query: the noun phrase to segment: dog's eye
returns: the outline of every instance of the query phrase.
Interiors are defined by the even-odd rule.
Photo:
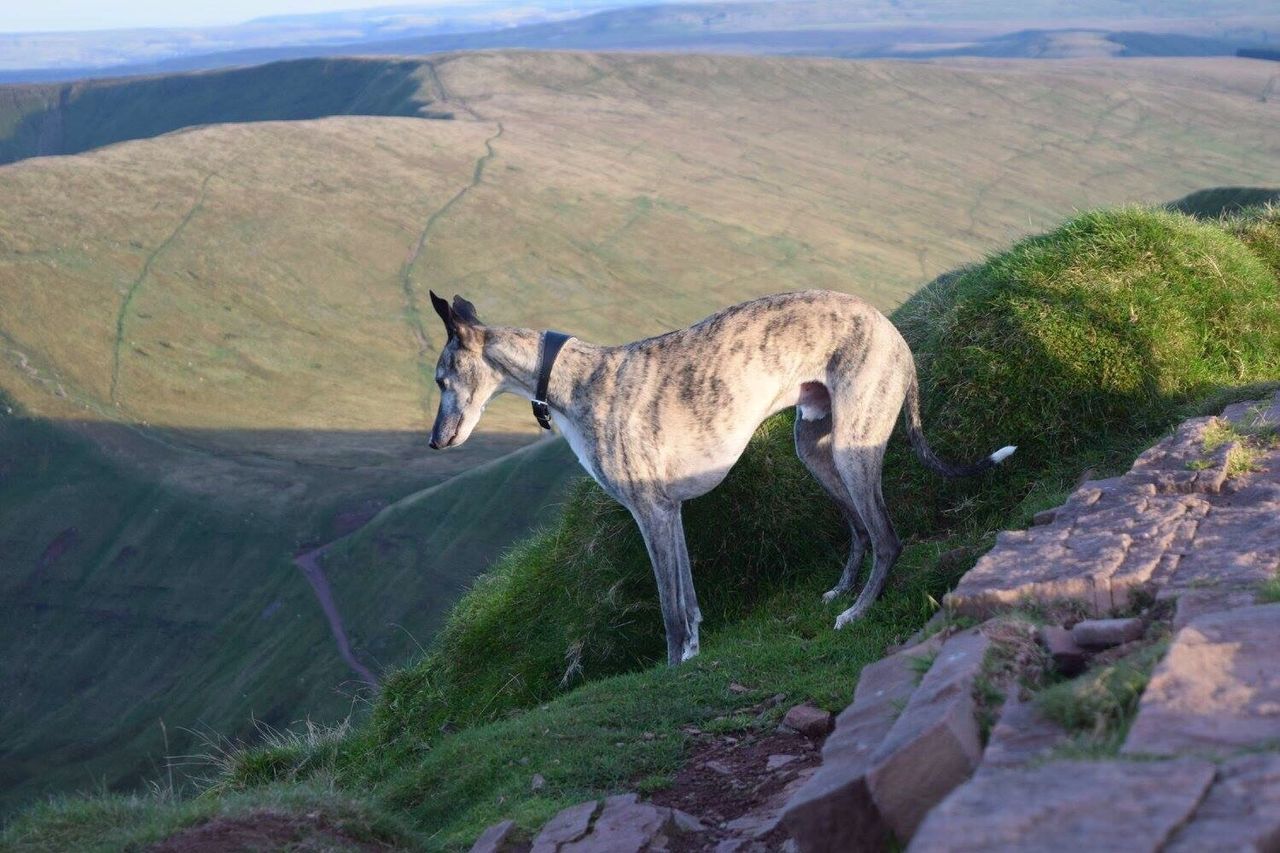
[[[440,390],[442,391],[446,390],[444,380],[438,377],[435,381]]]

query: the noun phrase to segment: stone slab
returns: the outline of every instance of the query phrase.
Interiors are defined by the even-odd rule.
[[[591,825],[591,820],[599,808],[598,801],[587,801],[564,809],[547,822],[532,843],[531,853],[555,853],[565,844],[573,842],[585,836]]]
[[[830,853],[881,850],[887,841],[889,832],[872,800],[866,777],[872,755],[907,704],[921,678],[917,661],[934,657],[943,644],[935,638],[863,667],[851,705],[837,716],[834,729],[823,745],[821,766],[788,800],[780,820],[801,851],[808,853]]]
[[[1128,618],[1096,619],[1083,620],[1075,624],[1071,630],[1073,638],[1081,647],[1096,649],[1107,648],[1140,639],[1145,631],[1145,625],[1141,619],[1134,617]]]
[[[1015,695],[1010,695],[1005,701],[996,724],[992,730],[982,757],[980,772],[985,772],[989,769],[1019,767],[1041,759],[1069,739],[1068,733],[1055,723],[1043,716],[1033,701],[1022,701]]]
[[[1217,779],[1189,822],[1177,833],[1165,850],[1169,853],[1226,853],[1230,851],[1280,851],[1280,754],[1253,754],[1230,761],[1220,767]]]
[[[527,843],[521,844],[516,837],[517,829],[513,820],[506,820],[492,825],[485,830],[470,849],[470,853],[517,853],[530,849]]]
[[[1280,667],[1277,663],[1277,640],[1280,636],[1280,603],[1239,608],[1198,617],[1178,632],[1164,659],[1158,664],[1141,699],[1137,715],[1122,750],[1127,753],[1166,755],[1193,753],[1226,755],[1242,749],[1280,742]]]
[[[984,770],[932,810],[907,849],[911,853],[990,853],[996,851],[1031,853],[1070,850],[1128,853],[1155,853],[1191,815],[1214,779],[1214,766],[1208,761],[1183,760],[1167,762],[1107,762],[1059,761],[1023,769]]]
[[[982,746],[973,693],[974,682],[981,670],[990,641],[980,630],[971,629],[948,639],[900,715],[873,754],[867,780],[873,800],[883,819],[900,841],[911,837],[928,810],[971,775],[981,758]]]

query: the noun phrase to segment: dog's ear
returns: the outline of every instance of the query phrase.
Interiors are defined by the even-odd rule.
[[[449,304],[447,300],[435,294],[434,291],[429,291],[430,297],[434,308],[446,327],[447,335],[449,339],[457,338],[459,325],[457,316]]]
[[[458,322],[466,324],[477,325],[481,324],[473,304],[459,295],[455,295],[452,306],[453,313]]]

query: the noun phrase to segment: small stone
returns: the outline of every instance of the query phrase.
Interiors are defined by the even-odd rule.
[[[635,853],[670,849],[672,836],[705,831],[705,826],[694,817],[678,810],[639,801],[635,793],[606,798],[599,816],[591,826],[589,833],[577,840],[564,844],[558,853]]]
[[[644,741],[652,741],[656,739],[656,734],[652,732],[645,732],[641,734]]]
[[[1073,638],[1078,645],[1085,648],[1105,648],[1136,640],[1142,637],[1145,631],[1145,626],[1142,619],[1135,617],[1112,619],[1089,619],[1076,623],[1071,630]]]
[[[1070,677],[1082,673],[1087,663],[1087,654],[1076,641],[1071,630],[1056,626],[1043,626],[1039,632],[1039,639],[1052,658],[1057,669],[1063,674]]]
[[[531,790],[535,792],[541,790],[545,785],[545,778],[539,773],[535,773],[532,778],[530,786]]]
[[[772,772],[796,760],[798,756],[785,754],[777,754],[768,756],[766,764],[766,770]]]
[[[793,707],[788,711],[783,720],[783,724],[793,730],[809,738],[816,739],[823,737],[830,732],[833,722],[833,716],[828,712],[808,704],[802,704]]]
[[[731,682],[728,687],[729,691],[736,694],[743,694],[749,692],[750,689],[741,684],[736,682]]]
[[[1033,525],[1040,526],[1050,524],[1056,519],[1058,512],[1058,508],[1054,508],[1041,511],[1034,514],[1032,521]]]
[[[517,833],[516,826],[513,820],[506,820],[492,825],[485,830],[470,849],[470,853],[515,853],[523,848],[515,837]]]
[[[703,766],[707,769],[725,776],[734,774],[733,768],[723,762],[716,760],[707,760]]]
[[[572,806],[561,811],[545,824],[534,840],[530,853],[556,853],[563,845],[577,840],[586,835],[591,824],[591,820],[599,807],[599,802],[592,800]]]

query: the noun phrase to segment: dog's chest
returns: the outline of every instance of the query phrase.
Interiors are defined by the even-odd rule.
[[[609,492],[609,487],[602,481],[597,470],[594,453],[588,446],[584,436],[574,423],[559,413],[553,410],[550,415],[558,430],[565,438],[581,465],[596,482]]]

